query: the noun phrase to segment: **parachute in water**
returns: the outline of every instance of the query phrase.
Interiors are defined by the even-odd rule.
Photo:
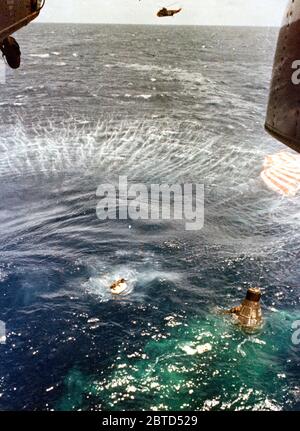
[[[286,151],[282,151],[274,155],[266,156],[264,164],[264,169],[261,174],[261,177],[267,186],[274,191],[285,196],[295,196],[300,189],[300,155],[291,153]]]

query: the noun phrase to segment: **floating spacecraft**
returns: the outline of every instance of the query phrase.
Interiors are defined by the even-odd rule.
[[[258,329],[262,326],[263,321],[261,307],[260,302],[261,296],[261,292],[259,288],[249,288],[247,292],[246,297],[243,301],[242,304],[227,311],[226,314],[230,314],[234,316],[237,322],[245,331],[250,332],[254,331]]]
[[[9,66],[15,69],[20,66],[21,56],[21,52],[18,43],[11,35],[18,30],[25,26],[37,17],[44,5],[45,0],[0,0],[0,49]]]

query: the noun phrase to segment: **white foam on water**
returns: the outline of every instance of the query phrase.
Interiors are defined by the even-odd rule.
[[[146,100],[151,99],[152,95],[150,94],[144,94],[140,95],[134,96],[139,99],[140,98],[144,99]]]
[[[141,300],[146,293],[143,291],[137,291],[137,287],[145,286],[148,283],[155,280],[163,280],[178,281],[180,278],[179,274],[163,271],[142,269],[142,265],[134,267],[133,265],[119,265],[107,267],[104,263],[99,269],[98,273],[96,276],[97,271],[95,267],[91,268],[94,275],[91,276],[88,281],[83,283],[83,288],[85,292],[96,297],[102,302],[120,298],[120,300],[125,299],[129,300],[134,298],[136,300]],[[110,286],[116,281],[123,278],[126,280],[127,288],[122,294],[118,295],[111,294]]]
[[[50,54],[48,53],[44,53],[40,54],[28,54],[32,57],[42,58],[49,58],[50,56]]]
[[[149,73],[149,71],[153,71],[161,73],[163,77],[173,81],[175,79],[195,84],[208,84],[213,81],[208,78],[204,76],[201,72],[190,72],[186,70],[178,68],[167,67],[163,67],[158,65],[133,63],[132,64],[124,63],[118,63],[119,67],[124,67],[135,70],[141,72]]]
[[[265,345],[266,343],[265,341],[261,340],[258,338],[250,336],[250,337],[245,338],[237,347],[237,353],[241,355],[242,357],[246,357],[247,355],[246,351],[244,349],[243,351],[243,346],[248,343],[256,344],[261,345]]]

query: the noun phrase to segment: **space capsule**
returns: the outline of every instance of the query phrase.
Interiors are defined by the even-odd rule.
[[[262,314],[260,302],[261,296],[261,292],[259,288],[249,288],[247,291],[246,298],[243,300],[242,304],[227,311],[226,313],[234,315],[236,319],[238,324],[245,330],[251,332],[256,330],[260,328],[262,324]]]

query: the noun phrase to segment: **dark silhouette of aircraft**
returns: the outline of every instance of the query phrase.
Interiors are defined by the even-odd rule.
[[[21,60],[21,51],[19,45],[14,37],[10,36],[14,33],[29,23],[37,17],[44,5],[45,0],[0,0],[0,49],[8,64],[11,68],[16,69],[20,66]]]
[[[166,17],[173,16],[178,13],[181,12],[182,8],[177,9],[175,10],[171,10],[164,7],[157,12],[157,16],[160,17]]]

